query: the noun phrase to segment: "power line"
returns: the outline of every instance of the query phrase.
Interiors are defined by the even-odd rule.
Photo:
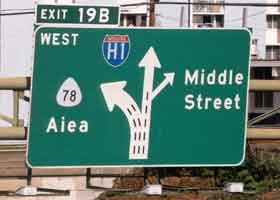
[[[35,12],[33,11],[29,11],[31,12],[20,12],[6,13],[0,13],[0,16],[7,16],[18,15],[22,15],[35,14]]]
[[[36,9],[32,8],[20,8],[16,9],[0,9],[0,12],[4,12],[17,11],[33,11]]]
[[[215,2],[217,3],[211,2],[171,2],[166,1],[162,2],[157,2],[154,4],[159,5],[192,5],[211,6],[226,6],[253,7],[280,7],[280,3],[240,3],[220,2]],[[22,9],[6,9],[0,10],[0,17],[1,16],[21,15],[31,14],[35,14],[35,12],[33,8],[26,8]],[[141,3],[125,4],[120,5],[120,7],[138,6],[147,5],[148,7],[149,3],[145,2]],[[27,11],[25,12],[16,12],[18,11]],[[1,13],[2,12],[7,12],[8,10],[8,13]],[[9,12],[11,11],[17,11],[15,12]]]
[[[2,72],[2,18],[0,18],[0,69]],[[0,0],[0,11],[2,8],[2,0]]]
[[[264,13],[267,11],[259,11],[261,12],[257,12],[247,16],[247,18],[253,17]],[[227,21],[227,22],[231,22],[240,21],[244,18],[240,17],[242,18],[236,18],[228,20]]]
[[[213,6],[217,5],[222,6],[231,6],[248,7],[280,7],[280,4],[278,3],[239,3],[221,2],[215,2],[217,3],[211,2],[170,2],[166,1],[162,2],[163,1],[155,3],[155,4],[162,5],[168,4],[169,5],[207,5]],[[148,5],[150,4],[148,3],[144,2],[142,3],[124,4],[121,5],[121,7],[135,6]]]
[[[169,16],[161,15],[163,14],[157,14],[156,16],[164,18],[168,20],[177,21],[178,21],[178,18],[173,17]],[[259,11],[261,12],[257,12],[247,16],[247,18],[249,18],[265,13],[265,11]],[[238,18],[236,18],[225,21],[227,22],[231,22],[240,21],[243,19],[240,17]]]

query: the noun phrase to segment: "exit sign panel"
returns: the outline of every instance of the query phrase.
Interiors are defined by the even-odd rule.
[[[75,25],[73,24],[94,25],[119,25],[119,17],[120,13],[119,10],[119,6],[110,6],[106,5],[102,6],[96,6],[72,5],[56,5],[38,4],[36,10],[36,23],[39,24],[47,23],[52,24],[70,24]]]

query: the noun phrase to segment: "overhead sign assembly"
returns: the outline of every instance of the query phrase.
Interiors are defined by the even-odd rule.
[[[82,28],[65,28],[43,27],[36,30],[31,112],[28,142],[28,164],[32,167],[52,167],[127,166],[232,166],[240,164],[244,158],[245,151],[247,110],[250,34],[247,30],[195,29],[170,29]]]

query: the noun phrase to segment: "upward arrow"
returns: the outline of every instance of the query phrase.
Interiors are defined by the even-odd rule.
[[[139,67],[144,67],[145,70],[144,73],[143,91],[142,98],[142,105],[141,109],[142,117],[142,124],[144,124],[143,131],[146,135],[145,140],[145,154],[144,158],[148,156],[149,141],[150,130],[151,116],[152,96],[153,87],[154,75],[154,69],[157,68],[161,68],[161,65],[155,51],[153,47],[152,48],[151,46],[142,59],[139,64]]]
[[[142,113],[149,121],[150,119],[151,108],[152,98],[153,83],[154,77],[154,69],[157,68],[161,68],[161,65],[155,51],[153,47],[150,47],[140,62],[138,66],[140,67],[144,67],[145,68],[144,77],[143,89],[142,100]]]
[[[153,47],[150,47],[148,51],[147,51],[145,55],[142,59],[139,64],[139,67],[152,68],[161,68],[161,65],[157,56]]]

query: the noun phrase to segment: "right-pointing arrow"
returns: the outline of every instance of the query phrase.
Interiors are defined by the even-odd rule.
[[[169,82],[168,83],[172,86],[174,81],[175,73],[164,73],[165,78],[166,76],[165,80]]]
[[[175,73],[164,73],[165,78],[152,93],[152,99],[153,99],[166,87],[169,83],[172,87],[174,81]]]

